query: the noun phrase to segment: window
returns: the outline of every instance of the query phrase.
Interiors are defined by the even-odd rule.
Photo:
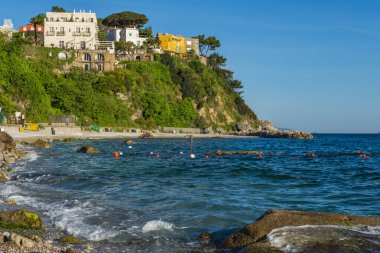
[[[81,31],[80,27],[76,27],[76,33],[78,33],[78,35]]]
[[[50,27],[49,30],[51,33],[54,33],[54,27]]]
[[[92,23],[93,21],[94,23],[94,19],[93,18],[90,19]]]
[[[97,65],[97,69],[99,72],[103,72],[104,71],[103,64],[99,64]]]
[[[83,56],[83,61],[91,61],[91,55],[87,53],[86,52]]]
[[[59,41],[59,47],[61,48],[65,48],[65,46],[64,41]]]
[[[97,56],[97,60],[103,62],[104,60],[104,55],[102,54],[98,54]]]
[[[80,44],[81,49],[85,49],[86,47],[86,42],[85,41],[81,41]]]
[[[90,69],[90,64],[86,63],[82,65],[84,66],[83,67],[85,71],[91,70]]]
[[[132,33],[129,33],[129,37],[132,37]]]
[[[64,27],[60,27],[60,33],[64,33]]]
[[[86,33],[90,33],[90,27],[86,27]]]

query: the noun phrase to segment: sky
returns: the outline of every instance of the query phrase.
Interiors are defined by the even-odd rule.
[[[213,35],[220,39],[222,46],[217,51],[228,59],[226,67],[235,73],[235,78],[241,80],[244,86],[244,98],[260,119],[270,119],[275,126],[297,130],[324,133],[380,133],[380,1],[374,0],[241,0],[199,0],[185,1],[161,0],[1,0],[0,19],[11,18],[16,27],[27,23],[31,16],[51,10],[51,6],[57,5],[63,7],[68,11],[90,10],[97,13],[97,17],[105,17],[113,13],[124,11],[132,11],[145,14],[149,19],[148,25],[152,26],[155,32],[169,33],[186,36],[195,36],[200,34]]]

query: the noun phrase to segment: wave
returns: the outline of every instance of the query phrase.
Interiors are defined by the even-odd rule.
[[[104,210],[100,207],[96,207],[89,201],[81,202],[77,200],[73,201],[64,200],[60,203],[46,203],[37,198],[22,195],[20,188],[14,185],[8,185],[2,189],[2,195],[8,199],[12,199],[16,201],[17,205],[27,206],[44,211],[44,213],[50,220],[55,228],[63,230],[75,236],[82,237],[92,241],[100,241],[112,238],[119,234],[119,232],[111,229],[107,229],[99,225],[88,224],[84,219],[91,217],[95,217]]]
[[[271,245],[287,253],[310,252],[317,250],[321,252],[380,252],[380,227],[362,226],[351,226],[317,225],[308,225],[304,226],[290,226],[272,230],[267,237]]]
[[[152,232],[150,231],[168,230],[173,231],[175,227],[174,224],[160,220],[151,220],[153,221],[149,221],[143,226],[142,231],[143,233]]]

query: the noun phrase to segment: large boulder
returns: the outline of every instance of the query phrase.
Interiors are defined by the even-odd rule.
[[[42,140],[41,139],[37,140],[33,145],[36,147],[45,148],[50,148],[51,146],[50,142],[47,140]]]
[[[82,240],[72,235],[66,235],[62,237],[61,237],[59,241],[60,241],[61,244],[68,244],[73,245],[82,244],[83,242]]]
[[[272,230],[289,226],[320,225],[326,225],[349,226],[357,225],[372,226],[380,226],[380,217],[368,217],[326,213],[307,212],[282,210],[273,210],[265,213],[258,219],[254,222],[246,226],[238,232],[231,235],[222,243],[223,247],[232,249],[239,248],[249,245],[252,249],[254,244],[261,242]]]
[[[9,144],[13,144],[14,142],[13,138],[7,133],[5,132],[0,132],[0,143]]]
[[[93,146],[87,145],[89,146],[84,146],[77,150],[78,153],[95,154],[99,154],[102,152],[100,151]]]
[[[43,230],[44,226],[38,214],[32,211],[25,209],[19,209],[21,210],[9,211],[0,211],[0,228],[22,229],[30,229]]]

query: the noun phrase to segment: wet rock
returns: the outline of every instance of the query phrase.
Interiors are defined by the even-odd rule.
[[[78,153],[95,154],[100,154],[101,152],[93,146],[84,146],[77,150]]]
[[[25,209],[19,209],[21,210],[11,211],[0,211],[0,227],[7,228],[18,229],[16,228],[25,229],[33,229],[40,230],[44,229],[44,226],[38,214],[32,211]]]
[[[66,138],[62,140],[64,141],[63,142],[67,143],[71,143],[72,142],[72,138]]]
[[[151,139],[155,137],[151,134],[152,133],[147,132],[144,133],[137,138],[142,139]]]
[[[6,236],[2,234],[0,234],[0,244],[7,242],[8,240]]]
[[[14,140],[13,139],[8,133],[4,132],[0,132],[0,143],[9,144],[14,144]]]
[[[123,143],[126,144],[131,145],[135,143],[131,140],[128,140]]]
[[[59,243],[65,244],[69,244],[73,245],[82,244],[83,242],[82,240],[72,235],[66,235],[62,237],[61,237],[59,241],[61,242]]]
[[[80,253],[80,251],[76,249],[72,248],[67,248],[65,251],[65,253]]]
[[[208,232],[204,232],[200,234],[200,243],[203,244],[209,244],[211,241],[212,243],[213,237],[214,236],[210,233]]]
[[[376,226],[380,226],[380,217],[371,217],[355,216],[340,214],[306,212],[282,210],[276,210],[272,211],[269,211],[265,213],[258,219],[254,222],[248,225],[236,233],[230,236],[222,243],[223,247],[230,248],[238,248],[253,244],[265,239],[266,235],[270,233],[274,229],[290,226],[317,225],[331,225],[350,226],[355,225]]]
[[[37,140],[33,145],[33,146],[43,148],[50,148],[51,146],[50,142],[47,140]]]
[[[0,171],[0,181],[6,181],[10,180],[10,176],[6,173],[8,172],[2,171]]]

